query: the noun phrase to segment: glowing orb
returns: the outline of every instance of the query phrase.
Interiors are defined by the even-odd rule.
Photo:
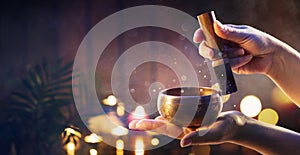
[[[263,110],[262,111],[259,115],[258,118],[259,122],[260,121],[271,124],[276,125],[277,121],[278,123],[279,118],[278,114],[275,110],[268,108]]]
[[[242,113],[249,117],[253,117],[257,116],[260,112],[262,108],[262,106],[261,102],[259,98],[253,95],[249,95],[245,97],[244,97],[241,102],[240,105],[240,109]]]

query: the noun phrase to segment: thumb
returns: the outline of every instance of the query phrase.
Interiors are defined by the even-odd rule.
[[[190,133],[186,135],[181,139],[181,144],[180,142],[181,147],[186,147],[192,145],[202,145],[215,144],[219,144],[220,135],[219,135],[215,133],[211,133],[207,127],[203,127],[196,131]]]
[[[220,37],[226,40],[228,40],[234,42],[238,44],[242,44],[246,42],[244,41],[247,41],[247,38],[251,38],[251,33],[249,33],[249,31],[250,27],[248,26],[239,25],[225,24],[220,23],[222,22],[216,21],[214,23],[214,29],[216,34]]]
[[[218,121],[208,127],[202,127],[197,130],[186,135],[181,139],[181,145],[182,147],[186,147],[192,145],[199,145],[218,144],[223,143],[224,134],[225,134],[224,130],[226,129],[226,125],[229,125],[223,121]]]

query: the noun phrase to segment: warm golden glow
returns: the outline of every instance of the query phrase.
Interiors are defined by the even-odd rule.
[[[119,103],[117,107],[117,115],[120,116],[124,116],[125,112],[125,109],[122,103]]]
[[[116,155],[124,155],[124,151],[122,150],[116,150]]]
[[[119,150],[123,150],[124,148],[124,141],[120,139],[119,138],[116,142],[116,149]]]
[[[96,149],[90,149],[89,153],[90,151],[90,155],[97,155],[98,153]]]
[[[93,133],[89,135],[84,138],[84,141],[88,143],[98,143],[102,141],[102,138],[94,133]]]
[[[116,155],[123,155],[124,154],[124,150],[123,152],[124,148],[124,141],[120,139],[119,138],[116,142]]]
[[[111,95],[110,95],[105,99],[104,98],[103,102],[105,105],[114,106],[117,104],[117,100],[115,96]]]
[[[133,113],[134,118],[141,119],[145,117],[146,115],[146,113],[143,107],[141,106],[137,106],[134,112]]]
[[[66,132],[66,136],[70,136],[68,135],[73,134],[78,137],[81,138],[81,133],[80,132],[73,129],[73,128],[68,127],[64,129],[64,132]]]
[[[262,106],[261,102],[259,98],[253,95],[249,95],[245,97],[244,97],[241,102],[240,107],[241,112],[247,116],[250,117],[254,117],[258,115],[262,108]]]
[[[108,99],[109,106],[110,105],[116,105],[117,101],[116,97],[112,95],[108,96],[107,100]]]
[[[124,127],[120,126],[118,126],[116,127],[111,130],[111,134],[117,136],[121,136],[129,134],[128,133],[128,129]]]
[[[74,129],[70,128],[65,128],[65,131],[69,133],[73,133],[72,134],[76,133],[76,131]]]
[[[259,114],[258,119],[260,121],[271,124],[276,125],[277,121],[278,123],[279,118],[278,114],[275,110],[268,108],[266,109],[265,109]]]
[[[69,142],[67,145],[67,155],[75,155],[75,144],[73,142]]]
[[[135,155],[144,155],[144,144],[143,139],[139,138],[137,138],[135,144]]]
[[[274,89],[272,91],[272,101],[277,104],[293,104],[293,102],[286,96],[288,95],[286,95],[282,92],[280,88],[276,87],[274,87]]]
[[[151,143],[153,146],[157,146],[159,143],[159,139],[157,138],[152,138]]]

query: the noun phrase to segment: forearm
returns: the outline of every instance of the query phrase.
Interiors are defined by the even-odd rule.
[[[273,61],[272,66],[270,70],[267,74],[283,91],[287,94],[292,101],[300,107],[300,94],[299,96],[300,88],[300,57],[300,53],[291,47],[286,44],[281,42],[282,41],[278,41],[278,47],[275,48],[276,50],[275,54],[273,54]]]
[[[239,127],[240,128],[230,142],[250,148],[255,150],[263,154],[274,155],[290,154],[294,154],[299,151],[298,147],[300,146],[300,134],[297,133],[290,130],[285,129],[281,127],[267,124],[256,120],[250,119],[249,118],[244,125]]]

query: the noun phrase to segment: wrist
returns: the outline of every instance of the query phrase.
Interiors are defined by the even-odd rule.
[[[266,75],[272,79],[277,79],[281,75],[285,75],[285,63],[284,54],[287,53],[287,49],[288,50],[286,46],[289,46],[279,40],[275,39],[275,44],[274,44],[272,49],[271,60],[272,62],[270,68],[266,74]]]
[[[227,125],[225,126],[229,126],[228,128],[224,129],[224,135],[222,141],[227,142],[236,143],[240,136],[241,132],[245,127],[251,120],[252,119],[248,117],[237,111],[232,111],[228,112],[224,112],[224,113],[225,114],[218,119],[222,119]]]

